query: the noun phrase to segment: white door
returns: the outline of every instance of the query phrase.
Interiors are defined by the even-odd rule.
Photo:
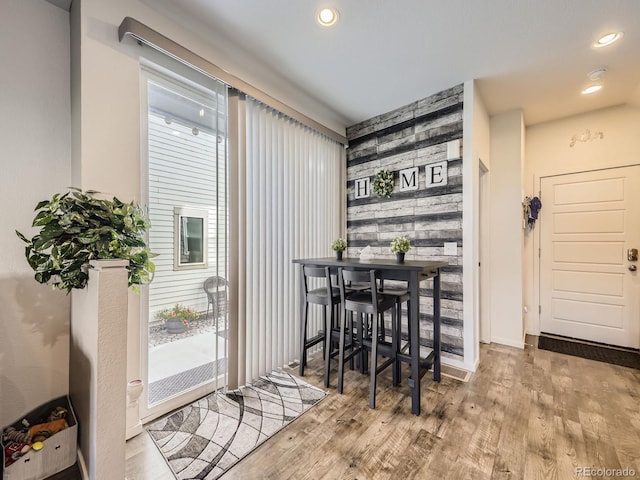
[[[540,221],[540,277],[541,331],[549,333],[615,345],[636,348],[640,347],[640,282],[637,271],[631,271],[640,262],[628,260],[628,249],[640,248],[640,166],[627,167],[541,178],[541,198],[543,206]]]

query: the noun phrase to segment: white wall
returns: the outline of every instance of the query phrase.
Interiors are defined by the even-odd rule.
[[[13,230],[18,229],[30,238],[36,232],[31,226],[36,203],[70,186],[69,37],[68,13],[42,0],[1,0],[0,7],[0,102],[2,114],[0,118],[0,197],[3,206],[0,221],[0,426],[11,423],[39,404],[68,393],[69,299],[63,292],[56,292],[36,282],[24,256],[24,246]]]
[[[629,106],[619,106],[591,112],[533,126],[527,128],[526,158],[523,185],[525,195],[538,195],[541,177],[637,164],[640,164],[640,108]],[[524,303],[529,306],[529,313],[526,317],[528,333],[539,334],[538,297],[538,265],[536,252],[539,232],[538,228],[526,235],[523,276],[524,296]],[[574,138],[581,138],[587,141],[576,141],[571,145]],[[542,202],[543,206],[540,214],[544,215],[545,198]],[[602,132],[604,138],[594,135],[598,132]],[[592,134],[589,140],[587,131]]]
[[[490,294],[491,326],[491,341],[507,345],[523,348],[522,285],[522,262],[523,241],[522,218],[522,168],[524,141],[524,126],[522,112],[518,110],[491,117],[490,127],[491,131],[490,151],[491,155],[491,186],[490,213],[492,221],[490,236],[490,266],[491,290]]]
[[[479,241],[480,229],[479,190],[480,160],[489,165],[490,137],[490,129],[489,118],[481,96],[474,81],[467,81],[464,88],[463,149],[463,247],[464,315],[464,368],[475,371],[479,360],[479,317],[480,313],[479,302],[479,273],[478,263],[480,259]]]

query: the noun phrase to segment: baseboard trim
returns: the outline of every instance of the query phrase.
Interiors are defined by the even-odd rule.
[[[83,480],[88,480],[90,479],[84,458],[81,450],[78,447],[77,454],[77,460],[78,464]]]
[[[138,435],[143,432],[143,426],[141,422],[139,422],[139,423],[131,427],[127,428],[125,438],[125,440],[128,440]]]
[[[492,343],[496,343],[521,349],[524,349],[525,343],[521,340],[515,340],[506,338],[496,337],[492,337]]]
[[[476,369],[474,365],[470,365],[465,362],[455,359],[449,358],[441,355],[441,361],[442,365],[446,365],[452,367],[474,373]]]

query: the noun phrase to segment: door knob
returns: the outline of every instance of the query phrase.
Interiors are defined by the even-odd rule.
[[[637,271],[637,266],[635,265],[629,265],[628,269],[633,272]]]

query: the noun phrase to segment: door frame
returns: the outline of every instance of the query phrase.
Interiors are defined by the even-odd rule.
[[[138,408],[141,423],[145,424],[181,407],[188,405],[220,389],[226,388],[226,374],[216,376],[209,382],[190,388],[151,406],[148,404],[149,372],[149,330],[148,326],[149,310],[149,285],[144,285],[140,290],[139,359],[139,378],[143,381],[144,389],[139,399]],[[203,85],[182,72],[174,72],[149,61],[142,61],[140,69],[140,138],[145,139],[148,135],[148,84],[149,80],[164,82],[170,84],[177,83],[179,88],[182,81],[190,82],[197,89],[208,89],[207,85]],[[140,141],[140,200],[148,217],[149,211],[149,150],[147,141]],[[149,234],[147,230],[145,241],[149,244]],[[228,350],[225,356],[229,356]]]
[[[479,283],[478,281],[479,289],[478,295],[479,303],[479,330],[478,340],[482,343],[491,344],[491,325],[490,302],[491,283],[490,278],[490,230],[491,226],[490,211],[490,171],[481,159],[479,159],[479,189],[478,193],[479,211]]]
[[[535,322],[531,323],[535,331],[529,332],[534,335],[540,335],[541,329],[541,314],[540,310],[541,286],[540,256],[539,254],[541,246],[541,224],[545,214],[544,209],[545,199],[541,198],[541,183],[543,178],[561,177],[567,175],[586,173],[638,166],[640,166],[640,163],[621,165],[560,173],[551,175],[535,176],[534,185],[536,185],[538,194],[542,202],[542,207],[540,214],[537,231],[534,236],[533,269],[533,296],[533,304],[538,310],[535,315]]]

